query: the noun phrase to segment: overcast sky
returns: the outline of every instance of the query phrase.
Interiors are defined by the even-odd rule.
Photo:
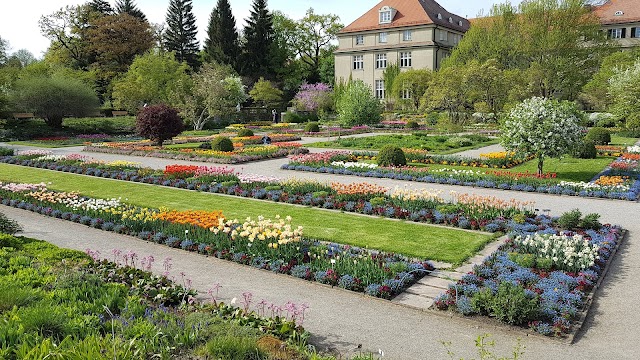
[[[38,23],[39,18],[43,15],[47,15],[67,5],[77,5],[87,2],[87,0],[0,0],[0,37],[10,42],[10,52],[25,48],[39,58],[49,45],[49,41],[40,34]],[[313,7],[316,13],[324,14],[331,13],[339,15],[343,24],[347,25],[353,21],[377,4],[380,0],[268,0],[268,6],[271,11],[280,10],[293,19],[301,19],[308,8]],[[475,17],[483,8],[486,12],[494,2],[503,2],[499,0],[439,0],[440,5],[449,11],[462,16]],[[136,0],[139,9],[143,11],[152,23],[164,23],[169,0]],[[207,24],[211,11],[216,4],[218,0],[193,0],[194,13],[197,19],[197,24],[199,32],[197,40],[204,41]],[[239,28],[244,25],[244,19],[249,16],[252,0],[229,0]],[[110,0],[112,4],[116,1]]]

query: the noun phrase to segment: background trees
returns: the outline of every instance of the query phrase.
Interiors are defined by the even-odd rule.
[[[207,38],[204,45],[204,57],[207,62],[216,62],[229,65],[238,71],[238,58],[240,51],[235,19],[231,11],[231,8],[228,0],[218,0],[216,7],[212,10],[207,31]]]
[[[381,106],[380,101],[373,96],[372,89],[360,80],[355,80],[350,82],[344,91],[339,97],[336,104],[336,109],[340,120],[347,125],[351,126],[380,123]]]
[[[276,87],[274,85],[272,82],[261,77],[254,85],[249,94],[252,99],[259,105],[263,107],[270,108],[276,107],[281,104],[283,92]]]
[[[611,110],[616,117],[622,120],[627,128],[636,130],[640,128],[640,58],[631,67],[625,70],[620,69],[616,69],[610,80],[609,92],[612,102]]]
[[[171,0],[169,6],[166,17],[167,26],[163,36],[163,42],[164,46],[167,51],[173,51],[178,62],[185,62],[192,68],[197,68],[198,64],[198,60],[199,44],[196,38],[197,33],[196,20],[193,12],[191,0]]]
[[[242,75],[248,77],[254,81],[260,77],[268,78],[272,78],[271,58],[274,39],[273,18],[266,6],[266,0],[254,0],[250,16],[246,21],[246,25],[244,29],[244,42],[242,58],[242,63],[239,68]]]

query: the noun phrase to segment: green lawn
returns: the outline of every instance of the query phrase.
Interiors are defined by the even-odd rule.
[[[402,135],[398,134],[371,136],[367,137],[337,139],[333,141],[319,142],[308,144],[307,147],[331,148],[340,148],[354,150],[378,150],[385,145],[394,145],[403,148],[421,149],[430,151],[435,154],[448,154],[466,150],[478,148],[498,143],[498,140],[476,135],[466,136],[462,136],[468,139],[472,140],[472,145],[462,146],[454,142],[448,141],[451,138],[458,138],[458,136],[429,135],[425,133],[414,133],[410,135]]]
[[[12,165],[0,164],[0,180],[16,182],[50,182],[49,188],[66,191],[78,191],[85,195],[103,198],[123,197],[128,202],[136,205],[156,208],[162,206],[179,210],[197,209],[210,210],[221,209],[226,217],[242,219],[262,215],[267,217],[292,215],[294,224],[303,226],[308,237],[399,253],[414,257],[436,260],[456,264],[461,264],[494,238],[492,235],[380,218],[369,217],[277,203],[206,193],[91,177]]]
[[[84,143],[66,144],[61,144],[56,142],[38,141],[17,141],[7,142],[8,144],[26,146],[36,147],[43,148],[54,148],[71,147],[84,146]]]
[[[633,146],[640,139],[636,138],[633,138],[623,137],[616,135],[611,135],[611,140],[610,145],[623,146]]]

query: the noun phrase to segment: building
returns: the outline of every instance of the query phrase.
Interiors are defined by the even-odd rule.
[[[433,0],[384,0],[338,33],[339,46],[335,53],[335,75],[337,80],[360,79],[370,86],[378,98],[385,98],[383,74],[388,65],[396,63],[403,69],[438,69],[442,60],[448,56],[470,26],[469,21],[463,17],[450,13]]]
[[[610,0],[603,1],[601,5],[594,6],[593,11],[599,18],[610,39],[613,39],[624,49],[640,46],[640,1],[636,0]]]

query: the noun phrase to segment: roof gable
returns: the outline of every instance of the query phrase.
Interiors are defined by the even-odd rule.
[[[637,0],[609,0],[599,6],[594,6],[593,11],[598,17],[602,24],[614,24],[619,23],[640,22],[640,6]]]
[[[371,30],[433,24],[462,32],[466,32],[469,28],[469,23],[467,19],[451,13],[444,9],[436,2],[432,0],[383,0],[349,25],[340,31],[340,33],[348,33]],[[387,24],[379,24],[379,10],[386,6],[395,9],[396,13],[391,22]]]

